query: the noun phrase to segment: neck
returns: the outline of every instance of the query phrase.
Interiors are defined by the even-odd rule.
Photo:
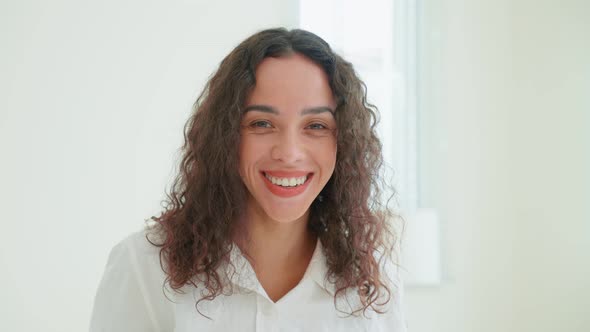
[[[246,229],[247,238],[235,239],[241,250],[246,254],[255,271],[263,271],[287,269],[295,265],[307,265],[312,255],[316,245],[317,237],[308,230],[309,211],[296,220],[288,222],[279,222],[273,219],[258,209],[247,207],[243,225]]]

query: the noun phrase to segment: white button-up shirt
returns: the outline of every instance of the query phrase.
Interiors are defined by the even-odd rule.
[[[251,265],[235,245],[229,259],[235,268],[235,273],[230,273],[227,282],[231,282],[233,291],[232,295],[219,295],[213,301],[202,300],[197,307],[207,318],[197,312],[195,306],[202,290],[191,286],[182,287],[183,295],[169,290],[164,294],[162,287],[166,276],[161,268],[158,249],[146,240],[144,230],[131,235],[113,248],[95,298],[89,331],[129,332],[170,331],[180,332],[213,331],[378,331],[405,332],[406,328],[401,308],[402,286],[396,281],[397,287],[390,287],[392,295],[385,314],[378,314],[369,310],[366,315],[348,316],[359,304],[358,295],[351,291],[347,299],[337,301],[339,312],[334,305],[334,285],[326,281],[327,264],[319,239],[307,270],[299,284],[276,302],[272,301],[261,286]]]

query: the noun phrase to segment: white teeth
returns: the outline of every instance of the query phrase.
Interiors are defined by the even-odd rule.
[[[305,176],[294,178],[279,178],[271,176],[265,173],[266,178],[268,178],[273,184],[282,186],[287,187],[293,187],[298,186],[302,184],[307,180],[307,176]]]

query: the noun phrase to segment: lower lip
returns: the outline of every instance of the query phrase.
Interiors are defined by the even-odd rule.
[[[313,177],[313,173],[309,174],[305,182],[301,185],[293,187],[284,187],[277,185],[273,184],[263,173],[260,173],[267,188],[274,194],[281,197],[290,197],[298,195],[302,193],[308,186],[312,177]]]

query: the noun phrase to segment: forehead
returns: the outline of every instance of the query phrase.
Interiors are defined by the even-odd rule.
[[[266,104],[278,108],[301,108],[321,106],[327,106],[333,108],[336,106],[330,86],[328,76],[320,66],[301,54],[296,53],[276,58],[268,57],[261,62],[256,69],[256,84],[249,96],[246,104]]]

